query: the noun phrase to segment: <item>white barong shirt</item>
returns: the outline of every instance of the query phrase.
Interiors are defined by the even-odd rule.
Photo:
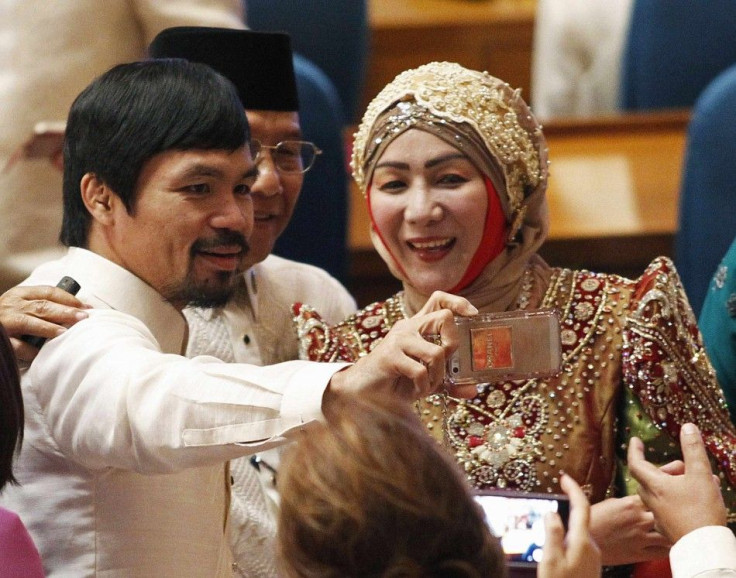
[[[7,489],[0,502],[20,515],[39,548],[48,576],[230,576],[231,559],[226,534],[228,490],[225,461],[276,446],[321,418],[322,397],[330,377],[345,364],[323,364],[295,361],[266,367],[224,363],[211,357],[182,358],[186,342],[185,318],[148,285],[123,268],[87,250],[72,247],[64,258],[39,267],[26,284],[56,284],[64,274],[73,277],[83,287],[77,297],[95,307],[87,318],[45,344],[31,366],[21,369],[27,431],[15,471],[22,486]]]

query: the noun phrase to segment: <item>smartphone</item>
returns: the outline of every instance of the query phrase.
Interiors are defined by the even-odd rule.
[[[78,282],[69,276],[64,276],[56,286],[73,295],[77,294],[81,288]],[[40,336],[22,335],[19,339],[39,349],[45,342],[47,339]]]
[[[491,531],[499,538],[509,566],[528,567],[537,565],[541,560],[545,537],[544,517],[549,512],[558,512],[566,529],[569,516],[569,500],[566,495],[558,494],[530,493],[506,490],[475,490],[474,497],[483,509],[487,523]]]
[[[518,311],[478,315],[470,317],[456,317],[455,322],[459,331],[459,346],[447,362],[446,374],[450,383],[462,385],[554,376],[560,372],[562,361],[559,312],[555,309],[541,309],[532,311]]]

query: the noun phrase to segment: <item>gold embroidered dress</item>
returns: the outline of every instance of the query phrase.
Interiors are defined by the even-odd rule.
[[[593,501],[627,493],[625,468],[617,462],[617,454],[624,455],[622,444],[632,435],[641,436],[652,449],[647,458],[661,464],[679,457],[677,437],[680,425],[688,420],[699,425],[713,460],[719,467],[724,491],[731,504],[736,504],[736,432],[724,412],[725,404],[705,355],[695,321],[671,262],[664,257],[654,261],[639,280],[633,281],[618,276],[554,268],[540,306],[557,308],[562,316],[563,371],[555,378],[490,384],[483,386],[474,400],[434,397],[423,405],[422,416],[428,428],[437,431],[445,427],[446,441],[475,488],[497,487],[559,493],[559,472],[564,470],[584,486]],[[404,315],[400,293],[383,302],[372,304],[334,327],[322,322],[317,312],[305,305],[294,306],[303,357],[320,361],[353,361],[370,351]],[[730,522],[736,521],[732,508]]]
[[[481,250],[499,234],[486,221],[479,246],[459,284],[448,291],[466,297],[482,314],[520,309],[556,308],[560,313],[563,368],[555,378],[486,384],[472,401],[435,396],[419,404],[423,419],[432,433],[452,451],[474,486],[514,488],[528,491],[559,492],[559,474],[564,470],[585,488],[593,502],[635,491],[625,467],[626,441],[635,434],[645,442],[650,460],[661,464],[679,457],[678,431],[683,423],[697,423],[720,476],[732,523],[736,521],[736,431],[727,414],[725,403],[704,350],[695,319],[672,263],[666,258],[655,259],[639,279],[549,267],[537,254],[550,230],[545,194],[548,176],[547,150],[542,128],[517,91],[487,73],[469,70],[456,64],[435,62],[399,74],[369,105],[354,139],[352,173],[368,202],[369,214],[373,217],[371,189],[374,169],[393,140],[408,130],[424,131],[454,146],[489,181],[487,213],[502,211],[503,250],[490,256]],[[307,305],[293,307],[302,357],[320,361],[354,360],[370,351],[397,321],[419,310],[430,296],[412,281],[413,272],[390,251],[399,242],[398,235],[388,239],[372,217],[372,239],[377,250],[404,288],[401,293],[369,306],[335,326],[329,326]],[[451,201],[436,202],[436,223],[452,210]]]

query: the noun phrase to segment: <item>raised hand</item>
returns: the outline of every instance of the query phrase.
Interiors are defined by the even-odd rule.
[[[382,341],[367,355],[358,360],[354,365],[334,375],[325,396],[334,394],[357,393],[364,389],[384,391],[388,395],[395,395],[405,400],[414,400],[444,390],[445,360],[457,347],[458,337],[452,311],[447,308],[427,313],[419,313],[411,318],[397,322]]]
[[[570,513],[567,536],[559,515],[555,513],[548,513],[545,518],[546,536],[542,559],[537,570],[537,577],[542,578],[598,578],[601,574],[601,554],[590,532],[590,505],[578,484],[569,475],[564,475],[560,481],[563,491],[570,497]]]
[[[692,424],[684,424],[681,429],[680,440],[684,463],[678,462],[663,468],[658,468],[645,460],[643,443],[637,437],[630,440],[628,451],[628,463],[631,474],[640,483],[639,492],[642,500],[653,513],[659,530],[674,543],[686,534],[700,527],[726,524],[727,514],[717,476],[713,475],[707,453],[698,428]]]
[[[672,542],[656,530],[654,516],[647,508],[639,496],[634,495],[620,498],[607,499],[592,506],[591,529],[594,538],[601,548],[603,564],[608,565],[630,564],[667,557]]]

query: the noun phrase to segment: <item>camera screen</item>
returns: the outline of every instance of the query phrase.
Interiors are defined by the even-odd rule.
[[[506,558],[509,562],[528,563],[538,563],[542,557],[542,549],[545,539],[544,517],[547,512],[558,512],[560,502],[553,498],[545,498],[515,497],[495,495],[476,495],[475,498],[482,507],[488,524],[491,530],[501,541]]]

